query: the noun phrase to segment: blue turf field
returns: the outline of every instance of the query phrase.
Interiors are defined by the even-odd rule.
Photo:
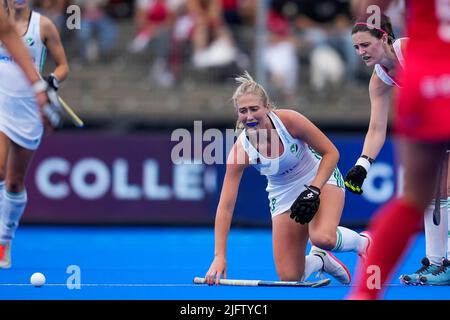
[[[225,286],[213,287],[193,285],[191,280],[196,276],[204,276],[213,256],[213,230],[208,228],[138,227],[66,227],[20,226],[13,244],[13,268],[6,270],[0,270],[0,299],[96,299],[205,300],[266,300],[343,299],[349,291],[349,287],[340,285],[334,281],[327,287],[314,289],[304,288],[227,287]],[[233,228],[228,243],[228,278],[277,280],[272,257],[271,229],[241,229]],[[386,296],[387,299],[450,299],[450,287],[419,287],[403,286],[398,283],[396,274]],[[424,237],[419,236],[400,267],[399,273],[416,269],[424,251]],[[71,274],[66,272],[68,267],[74,265],[81,269],[81,289],[68,289],[66,283]],[[35,272],[41,272],[46,275],[47,285],[38,289],[28,285],[30,276]],[[354,253],[335,254],[354,272],[356,260]]]

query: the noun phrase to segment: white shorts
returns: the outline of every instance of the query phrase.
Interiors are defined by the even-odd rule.
[[[36,150],[40,144],[43,132],[43,127],[38,106],[35,97],[13,97],[0,93],[0,131],[4,133],[8,138],[23,148],[31,150]]]
[[[315,177],[316,171],[312,170],[310,175],[302,179],[298,179],[290,183],[285,184],[279,188],[274,189],[273,191],[269,193],[269,206],[272,218],[289,210],[293,203],[301,193],[306,189],[304,185],[309,185]],[[345,194],[344,180],[338,168],[335,168],[331,176],[326,184],[334,185],[342,189]]]

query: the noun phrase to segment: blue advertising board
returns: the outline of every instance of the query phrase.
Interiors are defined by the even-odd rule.
[[[192,160],[179,164],[174,157],[180,145],[166,132],[152,135],[60,134],[46,138],[33,159],[27,181],[27,188],[30,200],[24,216],[24,222],[43,223],[135,223],[194,224],[213,225],[226,165],[208,160],[205,156],[212,149],[210,144],[201,141],[187,157]],[[365,225],[377,208],[395,194],[396,183],[392,145],[389,139],[372,167],[363,187],[364,193],[360,196],[346,192],[346,200],[341,225]],[[247,168],[242,178],[234,214],[233,223],[238,225],[267,226],[271,224],[266,188],[266,178],[252,168]],[[340,152],[339,168],[343,175],[352,167],[361,153],[364,135],[335,135],[330,137]],[[220,158],[226,158],[228,149],[223,149],[222,141],[217,146],[221,153]]]

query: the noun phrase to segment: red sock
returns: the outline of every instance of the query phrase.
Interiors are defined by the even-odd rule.
[[[364,264],[364,266],[360,267],[355,290],[349,297],[349,299],[377,299],[381,293],[381,288],[374,285],[376,274],[380,275],[378,282],[382,286],[389,278],[394,268],[401,258],[412,235],[419,230],[420,223],[423,218],[423,213],[414,206],[401,199],[394,199],[381,209],[376,215],[371,224],[370,230],[373,240],[373,242],[369,248],[368,257]],[[379,272],[374,271],[379,267]]]

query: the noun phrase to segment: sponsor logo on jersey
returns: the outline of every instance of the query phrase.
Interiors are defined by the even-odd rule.
[[[0,62],[13,62],[15,63],[14,59],[11,56],[7,55],[0,55]],[[32,60],[34,64],[36,60],[33,56],[32,59]]]
[[[11,56],[5,55],[0,55],[0,62],[13,62],[13,60]]]
[[[25,41],[27,45],[31,47],[34,46],[35,43],[33,39],[34,38],[28,37]]]
[[[298,145],[294,143],[294,144],[291,145],[290,150],[293,154],[296,154],[298,150]]]

